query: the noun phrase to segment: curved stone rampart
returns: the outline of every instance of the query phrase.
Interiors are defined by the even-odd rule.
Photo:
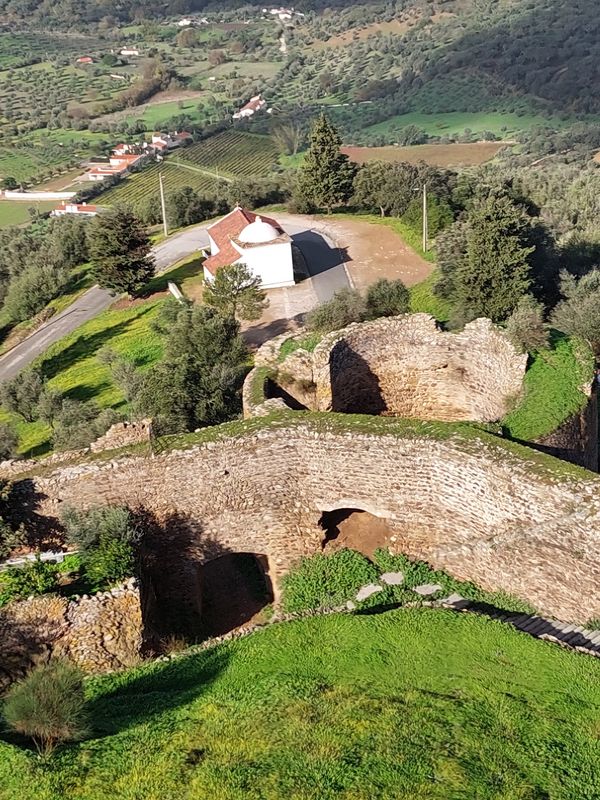
[[[499,420],[506,412],[509,400],[521,392],[528,357],[517,353],[507,337],[487,319],[476,319],[457,334],[440,331],[433,317],[425,314],[412,314],[353,325],[329,335],[318,345],[313,354],[313,380],[316,386],[316,409],[350,413],[389,414],[411,418],[451,421],[466,420],[487,422]]]
[[[320,551],[323,534],[317,523],[323,511],[345,508],[363,509],[387,520],[394,533],[388,546],[492,590],[506,590],[527,599],[542,611],[571,621],[600,616],[600,477],[466,426],[351,417],[333,414],[303,414],[292,419],[252,420],[229,438],[227,426],[217,430],[224,438],[151,457],[131,455],[54,468],[24,478],[16,488],[37,501],[36,514],[56,518],[65,504],[83,508],[111,502],[150,510],[160,518],[185,518],[191,527],[192,545],[184,556],[199,563],[222,551],[263,553],[267,556],[274,581],[300,556]],[[215,430],[197,437],[215,436]]]

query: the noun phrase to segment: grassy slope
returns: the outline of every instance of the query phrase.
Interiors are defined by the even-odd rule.
[[[371,616],[332,616],[275,626],[250,637],[168,663],[160,663],[88,683],[94,738],[57,753],[46,765],[13,745],[0,743],[0,800],[176,800],[371,800],[444,800],[464,798],[483,800],[582,800],[597,797],[596,778],[599,770],[598,711],[600,704],[600,663],[532,639],[499,623],[445,611],[412,609]]]
[[[138,366],[147,367],[160,358],[162,351],[161,337],[151,329],[151,322],[156,315],[163,300],[161,295],[125,309],[109,309],[50,347],[43,357],[37,362],[49,378],[50,385],[71,397],[82,400],[94,400],[104,407],[120,407],[123,403],[122,391],[113,383],[109,368],[98,360],[97,353],[104,345],[135,361]],[[19,417],[0,410],[0,421],[11,420],[15,425],[20,437],[20,452],[27,454],[38,454],[49,450],[50,429],[41,422],[26,423]],[[202,270],[200,258],[188,259],[165,274],[154,279],[148,289],[154,292],[165,291],[167,280],[174,280],[184,292],[192,294],[196,291],[201,280]]]
[[[475,132],[489,131],[504,138],[520,131],[527,130],[535,126],[549,126],[555,128],[565,127],[570,122],[554,118],[548,119],[539,115],[520,115],[508,113],[480,112],[454,112],[431,114],[427,114],[419,112],[413,112],[402,115],[398,115],[366,128],[370,132],[388,133],[390,128],[399,129],[413,124],[430,135],[439,136],[460,134],[467,128]]]
[[[523,440],[535,440],[550,433],[564,421],[580,411],[586,405],[588,398],[581,390],[581,386],[590,384],[593,377],[594,359],[590,349],[583,341],[571,340],[555,331],[553,349],[535,354],[532,358],[525,375],[523,399],[515,409],[504,418],[503,424],[511,438]]]
[[[29,208],[33,208],[42,213],[50,211],[56,207],[59,201],[20,201],[2,200],[0,203],[0,228],[6,228],[12,226],[25,224],[30,222]]]

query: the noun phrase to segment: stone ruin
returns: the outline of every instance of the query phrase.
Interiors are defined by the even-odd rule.
[[[474,320],[458,333],[442,332],[433,317],[425,314],[413,314],[354,324],[325,336],[311,354],[298,349],[279,364],[276,343],[268,343],[259,352],[256,363],[277,368],[278,380],[283,389],[310,410],[397,416],[424,420],[493,422],[503,417],[522,390],[528,356],[517,352],[505,334],[486,319]],[[245,412],[249,416],[254,414],[248,407]]]

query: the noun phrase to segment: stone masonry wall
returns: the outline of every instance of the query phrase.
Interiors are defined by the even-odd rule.
[[[445,333],[438,328],[433,317],[425,314],[413,314],[352,325],[325,338],[313,353],[313,380],[316,385],[317,410],[330,410],[350,413],[391,414],[403,417],[447,421],[467,420],[487,422],[498,420],[506,413],[508,400],[520,394],[528,357],[517,353],[507,337],[488,320],[480,319],[468,324],[460,333]]]
[[[84,672],[95,674],[134,665],[139,659],[142,642],[142,621],[139,592],[134,580],[108,591],[69,600],[63,597],[47,595],[9,604],[0,610],[0,692],[7,688],[11,682],[23,676],[34,664],[46,662],[51,656],[64,657],[75,662]]]
[[[80,509],[109,502],[145,508],[164,520],[185,517],[191,529],[191,541],[184,558],[200,563],[224,552],[250,552],[267,556],[276,595],[279,578],[300,556],[320,551],[323,533],[317,524],[322,512],[340,508],[363,509],[389,521],[394,533],[389,546],[491,590],[507,590],[528,600],[544,612],[571,621],[600,616],[600,477],[582,471],[565,479],[563,463],[521,447],[499,443],[492,437],[465,429],[450,435],[444,425],[432,436],[436,423],[406,423],[379,419],[373,433],[343,415],[304,415],[267,426],[253,421],[245,434],[151,457],[131,456],[62,467],[28,479],[21,485],[24,491],[38,495],[37,513],[55,518],[66,503]]]
[[[556,430],[536,442],[532,445],[540,450],[553,456],[579,465],[593,471],[598,472],[599,464],[598,442],[599,438],[598,423],[598,397],[597,386],[595,382],[590,390],[587,386],[590,397],[589,402],[583,410],[566,421]]]

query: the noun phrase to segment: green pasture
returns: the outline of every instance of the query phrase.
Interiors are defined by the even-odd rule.
[[[15,741],[0,741],[0,800],[10,800],[218,800],[460,800],[593,800],[597,795],[600,754],[598,719],[600,707],[600,662],[536,640],[501,623],[466,614],[424,608],[351,615],[331,615],[272,626],[249,637],[228,642],[213,648],[87,682],[91,735],[83,742],[62,747],[45,762]]]
[[[535,126],[544,126],[556,128],[568,126],[571,122],[557,117],[548,118],[541,115],[529,114],[519,115],[511,113],[478,112],[474,113],[464,112],[457,112],[430,114],[413,112],[405,114],[394,116],[382,122],[366,127],[365,131],[373,133],[390,134],[394,131],[412,125],[416,126],[432,136],[453,136],[463,133],[466,128],[474,132],[489,131],[502,138],[507,138],[521,131],[530,129]]]

